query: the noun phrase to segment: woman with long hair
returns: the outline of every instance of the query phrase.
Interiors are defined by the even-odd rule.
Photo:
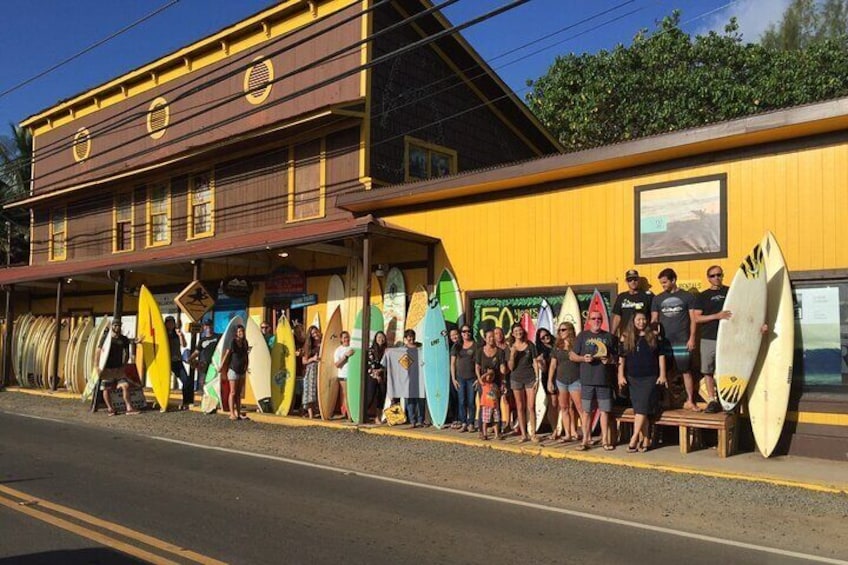
[[[461,424],[459,432],[476,431],[476,410],[475,385],[477,381],[475,362],[477,355],[477,345],[473,338],[471,327],[467,325],[463,325],[460,332],[462,341],[454,345],[450,353],[450,366],[452,383],[458,394],[458,406],[459,420]]]
[[[227,373],[226,377],[230,385],[229,399],[230,415],[231,420],[247,419],[241,415],[241,395],[249,362],[248,358],[249,346],[246,338],[245,327],[239,323],[236,327],[236,333],[230,345],[224,352],[221,365],[227,367]]]
[[[515,405],[514,396],[510,388],[509,368],[505,366],[505,370],[501,384],[501,390],[502,400],[501,404],[502,434],[505,435],[510,432],[510,427],[515,410]],[[493,331],[494,333],[495,346],[499,349],[504,352],[504,358],[508,359],[510,352],[510,344],[506,337],[503,329],[499,327],[495,327]]]
[[[386,334],[382,331],[378,331],[375,335],[372,343],[368,351],[368,377],[366,381],[366,400],[365,405],[366,415],[373,404],[375,407],[375,415],[374,424],[381,424],[381,417],[387,391],[387,384],[383,368],[381,363],[388,345]]]
[[[539,328],[536,333],[537,360],[540,374],[540,384],[548,399],[549,408],[546,412],[546,416],[552,412],[556,413],[558,409],[557,395],[551,392],[546,385],[546,376],[549,370],[551,358],[555,343],[551,332],[545,328]],[[552,426],[551,440],[556,440],[559,436],[559,431],[555,423]]]
[[[552,394],[558,392],[558,404],[560,417],[563,428],[563,435],[561,439],[562,443],[579,439],[577,424],[578,416],[582,402],[581,397],[581,385],[579,377],[579,365],[569,358],[569,353],[576,337],[575,326],[570,322],[562,322],[558,328],[558,334],[554,349],[552,353],[548,375],[548,389]]]
[[[656,385],[667,386],[666,374],[665,353],[659,338],[649,324],[645,312],[638,311],[632,317],[621,339],[620,362],[618,372],[618,383],[620,387],[629,385],[632,403],[635,416],[633,430],[627,449],[630,453],[647,451],[650,447],[649,418],[657,413],[659,396]]]
[[[318,367],[320,359],[320,352],[322,337],[320,329],[313,325],[309,327],[306,335],[306,339],[302,351],[302,360],[304,367],[304,373],[302,403],[302,415],[304,408],[310,419],[315,417],[315,412],[317,405],[317,387]]]
[[[537,353],[534,344],[527,339],[526,330],[518,323],[514,323],[511,329],[513,341],[507,365],[510,370],[510,385],[514,395],[521,437],[520,444],[532,440],[537,443],[539,440],[535,433],[535,395],[538,382],[536,377],[538,370]]]

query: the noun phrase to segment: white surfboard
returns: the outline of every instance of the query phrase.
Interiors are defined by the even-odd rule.
[[[732,313],[732,318],[719,321],[716,350],[715,379],[720,401],[725,411],[732,411],[744,395],[756,361],[762,339],[761,329],[766,317],[767,283],[765,264],[762,249],[759,242],[749,255],[744,258],[733,279],[725,301],[724,308]]]
[[[554,322],[552,309],[547,300],[543,299],[541,305],[537,319],[536,325],[537,331],[540,329],[545,329],[552,333],[554,329]]]
[[[557,319],[557,325],[561,324],[565,322],[569,322],[573,324],[575,329],[575,334],[579,334],[582,330],[582,320],[580,307],[574,291],[569,287],[566,291]]]
[[[341,277],[337,275],[332,275],[329,280],[326,307],[325,319],[329,321],[337,308],[339,308],[341,313],[341,318],[344,324],[347,319],[347,302],[345,298],[345,287]]]
[[[759,356],[748,389],[748,410],[755,441],[762,455],[768,458],[776,446],[784,424],[792,381],[794,346],[794,315],[792,295],[787,268],[780,248],[773,234],[768,231],[761,244],[764,258],[768,292],[766,321],[769,331],[764,337]]]
[[[271,355],[259,326],[252,317],[248,317],[245,331],[247,340],[249,345],[247,378],[250,384],[260,411],[264,413],[273,413],[271,400],[272,392],[271,369]]]

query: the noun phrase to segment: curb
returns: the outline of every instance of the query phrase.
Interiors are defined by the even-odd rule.
[[[543,457],[552,459],[577,461],[587,463],[597,463],[639,469],[730,480],[761,483],[784,487],[799,488],[816,492],[835,494],[848,494],[848,484],[836,486],[828,483],[798,481],[765,474],[743,474],[735,472],[719,471],[672,464],[622,460],[613,457],[592,455],[583,452],[554,450],[540,446],[521,447],[503,443],[483,442],[482,440],[436,435],[429,433],[389,427],[374,427],[370,425],[354,424],[251,412],[248,418],[257,423],[291,427],[312,427],[363,433],[379,436],[387,436],[411,440],[437,442],[481,449],[489,449],[511,454]],[[7,386],[6,391],[62,399],[78,399],[79,395],[60,391],[56,392]],[[202,413],[199,406],[193,406],[190,411]],[[220,417],[227,417],[226,413],[218,412]]]

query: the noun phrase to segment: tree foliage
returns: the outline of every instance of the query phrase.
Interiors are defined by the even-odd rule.
[[[676,11],[661,21],[653,34],[644,29],[638,32],[629,47],[619,45],[612,50],[589,54],[558,56],[545,75],[528,84],[533,88],[527,96],[528,105],[569,151],[573,151],[727,120],[765,111],[837,97],[848,93],[848,50],[843,39],[822,39],[801,50],[777,50],[743,41],[735,19],[731,19],[723,33],[712,32],[692,38],[679,27],[680,13]]]
[[[791,4],[786,9],[779,23],[770,25],[763,35],[760,41],[761,45],[769,49],[795,50],[808,48],[812,45],[827,40],[842,40],[848,31],[848,0],[792,0]]]
[[[28,130],[10,124],[10,136],[0,136],[0,204],[19,199],[28,195],[31,177],[32,139]],[[27,262],[29,252],[28,231],[29,216],[26,210],[15,209],[13,210],[0,210],[0,262],[5,265],[9,249],[6,222],[10,223],[12,236],[11,255],[11,263]]]

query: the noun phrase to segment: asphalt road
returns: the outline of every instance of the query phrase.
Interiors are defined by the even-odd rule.
[[[0,414],[0,498],[5,487],[67,507],[215,559],[232,563],[477,563],[682,563],[799,563],[803,560],[580,517],[537,508],[381,480],[356,474],[175,444],[118,431]],[[113,550],[10,508],[0,506],[0,563],[109,563],[116,556]],[[486,475],[480,481],[495,481],[498,477]]]

